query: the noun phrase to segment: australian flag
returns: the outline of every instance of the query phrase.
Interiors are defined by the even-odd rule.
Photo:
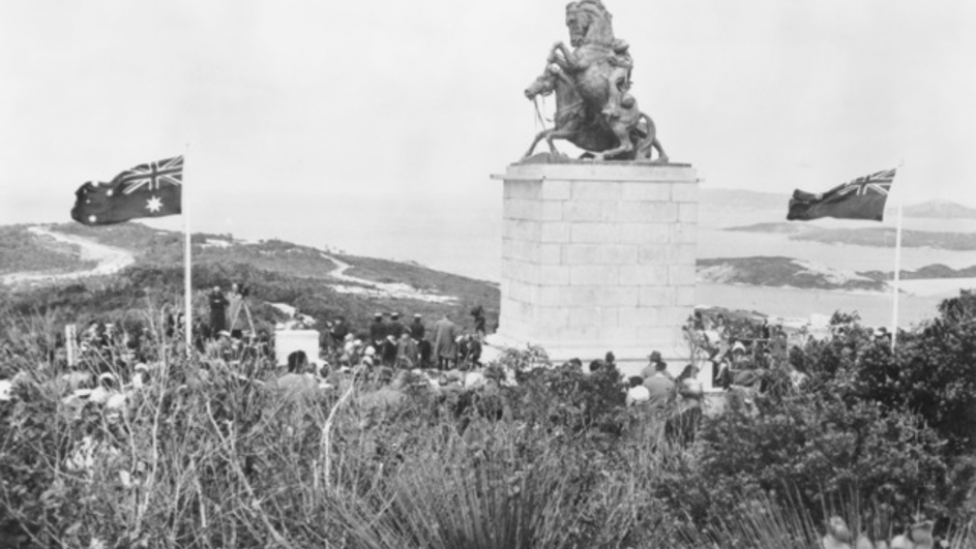
[[[896,173],[896,168],[860,177],[821,194],[809,193],[796,189],[789,203],[787,220],[810,220],[825,217],[845,219],[862,219],[882,221],[887,198]]]
[[[70,214],[74,220],[87,225],[102,225],[118,223],[137,218],[169,216],[181,213],[181,197],[183,170],[183,156],[142,164],[119,174],[109,183],[97,183],[87,182],[76,191],[76,202]]]

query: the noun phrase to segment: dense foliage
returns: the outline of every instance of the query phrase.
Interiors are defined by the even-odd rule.
[[[48,351],[57,344],[51,319],[7,313],[0,359],[7,375],[19,372],[15,400],[0,403],[0,526],[36,546],[296,547],[325,546],[358,548],[445,547],[807,547],[821,535],[821,521],[836,513],[876,539],[896,534],[919,512],[938,520],[936,532],[957,547],[971,547],[976,485],[972,422],[974,393],[976,295],[967,292],[942,304],[939,317],[911,332],[900,333],[896,353],[858,324],[856,316],[835,314],[832,337],[791,350],[791,363],[808,376],[797,389],[785,372],[772,372],[767,392],[729,392],[723,413],[706,416],[694,443],[685,446],[665,437],[664,418],[625,405],[619,373],[610,367],[589,375],[569,366],[550,366],[542,352],[510,353],[484,373],[490,381],[514,376],[516,385],[491,381],[483,387],[435,392],[413,375],[394,387],[363,376],[348,393],[352,378],[330,377],[333,388],[310,395],[294,395],[275,389],[276,370],[261,364],[247,365],[248,379],[219,361],[185,362],[176,342],[167,343],[151,384],[130,394],[122,411],[90,403],[79,408],[68,405],[59,378],[63,371]]]

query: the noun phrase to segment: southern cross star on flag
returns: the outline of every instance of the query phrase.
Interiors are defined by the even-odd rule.
[[[862,219],[882,221],[887,198],[897,170],[896,168],[860,177],[850,182],[838,186],[822,194],[809,193],[796,189],[789,202],[787,220],[810,220],[825,217],[831,217],[843,219]]]
[[[72,219],[87,225],[103,225],[123,222],[135,218],[158,217],[180,214],[183,170],[183,156],[142,164],[119,174],[109,183],[97,183],[87,182],[76,190],[76,201],[71,213]]]

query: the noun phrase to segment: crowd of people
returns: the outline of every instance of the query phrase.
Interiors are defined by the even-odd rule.
[[[453,368],[470,369],[480,367],[484,333],[482,323],[480,331],[476,320],[474,331],[466,331],[454,322],[445,314],[428,329],[420,314],[415,314],[409,323],[402,323],[398,312],[376,314],[366,330],[355,332],[342,317],[329,327],[329,335],[333,344],[330,348],[325,349],[326,359],[340,366],[350,367],[360,363],[370,366],[381,365],[400,369],[427,368],[449,370]]]
[[[226,295],[217,286],[207,294],[211,313],[198,321],[193,343],[201,358],[200,377],[215,367],[228,369],[242,378],[266,383],[271,371],[271,384],[291,390],[333,387],[343,379],[370,379],[382,386],[395,387],[405,379],[400,373],[408,372],[437,390],[473,388],[487,383],[481,359],[486,326],[484,310],[479,306],[470,311],[471,320],[463,328],[445,314],[432,323],[418,313],[406,321],[399,312],[377,312],[370,323],[357,327],[341,316],[317,326],[322,334],[317,353],[291,352],[285,364],[275,364],[275,330],[256,329],[247,306],[247,289],[235,284]],[[711,364],[714,388],[746,387],[761,390],[766,371],[778,368],[788,369],[798,385],[802,380],[803,372],[796,372],[787,360],[791,335],[781,325],[743,321],[697,311],[687,328],[694,347],[692,360],[676,378],[668,370],[660,352],[654,351],[640,374],[624,379],[627,405],[666,415],[669,435],[690,442],[702,417],[705,395],[698,365]],[[64,357],[65,335],[60,333],[49,360],[64,370],[60,378],[69,406],[81,407],[87,402],[97,402],[111,409],[123,406],[125,391],[138,390],[156,376],[164,357],[159,357],[160,334],[147,326],[127,330],[105,322],[93,322],[78,334],[76,351],[69,361]],[[169,342],[182,342],[182,316],[177,312],[166,317],[162,332]],[[589,362],[588,372],[617,368],[615,355],[609,351],[603,358]],[[279,329],[310,328],[295,310],[292,321],[280,322]],[[574,358],[567,364],[584,371],[583,361]],[[881,340],[887,335],[882,331],[875,335]]]
[[[457,367],[467,369],[479,367],[486,330],[485,309],[479,305],[471,309],[472,327],[466,330],[445,315],[431,325],[426,324],[421,314],[415,314],[410,322],[404,322],[399,312],[377,312],[368,326],[355,327],[343,315],[324,323],[319,355],[307,359],[313,362],[325,362],[335,366],[353,367],[361,363],[399,368],[433,368],[448,370]],[[245,286],[235,283],[227,294],[217,285],[208,293],[209,323],[198,320],[193,329],[195,345],[200,352],[230,361],[238,361],[259,356],[274,356],[274,339],[268,330],[256,329],[247,302],[249,292]],[[314,319],[296,311],[291,312],[291,319],[278,324],[277,329],[313,329],[317,327]],[[172,317],[170,327],[179,325],[180,317]]]

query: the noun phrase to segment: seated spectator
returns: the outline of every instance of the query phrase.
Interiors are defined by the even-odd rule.
[[[604,368],[605,365],[604,362],[597,359],[592,361],[591,362],[588,367],[590,374],[594,373]]]
[[[472,334],[468,334],[462,338],[461,344],[457,347],[461,357],[461,362],[468,368],[481,368],[481,340]]]
[[[646,380],[655,375],[659,372],[663,372],[663,376],[672,381],[674,380],[673,376],[667,372],[667,364],[663,361],[661,353],[655,349],[649,356],[649,363],[642,369],[641,376]]]
[[[80,370],[76,364],[71,370],[61,376],[62,381],[66,384],[66,388],[70,393],[81,388],[89,388],[93,380],[91,372]]]
[[[12,399],[13,395],[13,381],[6,379],[0,379],[0,401],[8,401]]]
[[[632,406],[643,403],[648,402],[650,398],[650,392],[643,384],[644,379],[639,376],[633,376],[628,379],[629,387],[627,391],[626,400],[626,406]]]
[[[306,370],[308,363],[308,359],[306,353],[302,349],[289,354],[287,358],[287,363],[288,373],[300,373]]]
[[[675,384],[668,376],[666,370],[666,364],[662,361],[654,363],[652,357],[652,363],[654,370],[652,375],[644,379],[643,384],[649,391],[648,405],[655,411],[662,411],[666,409],[671,399],[674,390]]]
[[[678,399],[678,413],[666,430],[674,438],[671,438],[684,446],[693,442],[702,416],[702,401],[704,397],[704,390],[697,378],[700,371],[698,367],[693,364],[688,364],[677,379]]]
[[[312,396],[316,394],[319,388],[319,382],[317,378],[306,370],[307,366],[299,370],[295,371],[290,371],[277,378],[274,382],[274,387],[284,392],[291,397],[308,396]]]
[[[417,342],[413,339],[409,333],[405,332],[401,335],[397,345],[397,362],[396,367],[404,369],[412,369],[417,362],[419,357]]]
[[[133,388],[137,390],[141,389],[149,384],[151,379],[150,375],[149,368],[146,364],[139,362],[133,369],[133,373],[131,383]]]
[[[464,377],[463,382],[463,386],[465,389],[476,388],[481,387],[487,384],[487,379],[482,373],[478,372],[468,372]]]
[[[720,387],[727,390],[732,384],[733,376],[730,364],[728,360],[722,359],[718,363],[714,368],[713,386]]]
[[[118,378],[115,374],[109,373],[104,373],[99,376],[98,385],[89,395],[89,402],[93,402],[99,404],[103,404],[108,412],[116,412],[122,408],[127,400],[121,390]]]
[[[367,346],[360,360],[359,364],[371,368],[376,365],[376,349],[372,346]]]

